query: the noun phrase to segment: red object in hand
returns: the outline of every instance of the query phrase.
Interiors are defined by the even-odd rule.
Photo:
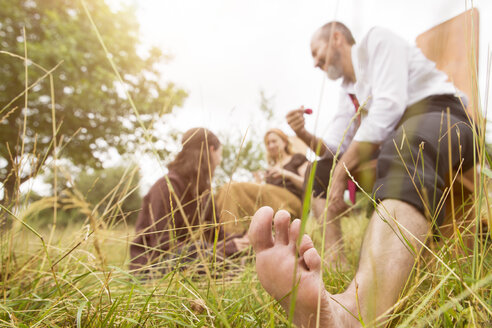
[[[305,109],[304,112],[304,113],[309,115],[313,113],[313,110],[308,108],[309,109]]]

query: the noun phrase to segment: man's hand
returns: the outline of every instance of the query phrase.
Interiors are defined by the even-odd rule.
[[[328,149],[321,139],[319,139],[314,135],[308,132],[305,128],[305,121],[304,117],[305,109],[303,105],[300,108],[292,110],[286,115],[286,119],[289,125],[294,131],[299,138],[312,150],[320,156],[322,156]]]
[[[332,184],[329,197],[328,209],[338,214],[348,209],[348,205],[344,202],[343,198],[344,192],[347,187],[347,183],[348,177],[346,169],[350,171],[355,170],[360,164],[369,160],[379,148],[379,144],[364,142],[352,141],[347,150],[342,156],[340,160],[336,165],[332,179]]]
[[[300,108],[289,111],[286,117],[287,122],[289,125],[297,135],[303,134],[306,130],[305,129],[304,108],[304,106],[301,106]]]
[[[344,193],[347,187],[347,176],[345,171],[341,171],[338,166],[333,175],[333,178],[329,196],[328,206],[328,210],[333,213],[339,214],[347,210],[349,206],[345,203],[344,198]]]

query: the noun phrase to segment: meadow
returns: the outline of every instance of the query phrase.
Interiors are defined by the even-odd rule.
[[[28,76],[28,69],[41,68],[42,72],[32,84],[26,80],[21,92],[0,109],[0,123],[20,112],[12,105],[16,100],[27,107],[37,84],[44,81],[51,98],[46,104],[48,111],[48,146],[44,153],[38,153],[35,134],[27,135],[27,121],[39,119],[24,111],[17,122],[19,137],[17,157],[11,156],[12,170],[8,175],[16,177],[14,190],[0,205],[0,327],[291,327],[289,321],[278,303],[262,289],[255,272],[254,253],[250,250],[238,258],[218,260],[215,254],[200,254],[199,259],[191,262],[181,259],[164,259],[158,264],[165,270],[153,271],[146,275],[137,275],[129,270],[129,247],[135,236],[134,219],[129,218],[139,210],[123,208],[126,201],[139,190],[130,183],[136,172],[130,169],[122,171],[106,193],[95,200],[88,201],[88,194],[74,188],[60,188],[58,165],[74,142],[76,153],[69,159],[75,162],[85,160],[74,136],[84,132],[83,119],[75,120],[81,124],[63,135],[58,131],[70,123],[68,114],[62,124],[57,114],[59,98],[55,99],[57,85],[52,82],[58,63],[44,68],[30,61],[25,28],[22,48],[17,53],[2,51],[0,55],[16,60]],[[404,290],[386,323],[390,327],[492,327],[492,246],[489,228],[491,222],[490,183],[492,172],[487,168],[490,160],[485,141],[485,122],[482,118],[478,123],[476,167],[482,168],[472,182],[473,190],[468,209],[457,206],[450,209],[457,219],[465,212],[470,215],[467,222],[453,220],[450,235],[445,236],[436,231],[429,239],[421,258],[417,262]],[[342,217],[342,230],[349,264],[348,268],[323,268],[323,278],[329,293],[341,292],[349,284],[356,271],[361,241],[374,205],[369,195],[361,193],[353,209]],[[136,94],[123,89],[124,101],[136,127],[144,127],[138,136],[157,158],[162,158],[153,145],[156,136],[146,133],[154,118],[137,105]],[[30,161],[37,161],[35,175],[52,171],[52,197],[31,197],[31,190],[20,190],[20,178]],[[101,35],[84,1],[80,14],[88,19],[86,28],[94,31],[94,40],[110,68],[103,75],[111,75],[117,83],[126,84],[120,73],[122,62],[116,63],[106,46],[105,34]],[[305,207],[306,234],[312,235],[317,248],[321,250],[323,238],[319,224]],[[160,102],[159,115],[164,115],[178,91]],[[98,189],[95,180],[87,189]],[[33,49],[39,51],[43,57],[43,47]],[[73,179],[68,175],[64,179],[69,182]],[[83,95],[84,101],[91,97]],[[235,156],[240,157],[241,148]]]
[[[279,305],[261,288],[254,270],[254,254],[250,251],[240,258],[215,262],[211,255],[192,262],[164,260],[159,264],[169,269],[166,273],[154,272],[144,277],[133,275],[128,269],[128,247],[135,235],[134,227],[123,219],[112,221],[102,215],[97,218],[89,215],[85,221],[70,222],[58,228],[56,221],[40,226],[30,218],[49,200],[44,199],[30,204],[31,210],[19,215],[1,234],[1,256],[2,262],[0,327],[288,327],[289,323]],[[486,327],[491,323],[491,245],[487,233],[476,242],[476,251],[465,251],[457,238],[442,240],[431,245],[428,252],[416,266],[389,322],[391,327]],[[353,276],[358,258],[360,244],[371,207],[362,199],[357,204],[354,211],[342,219],[342,228],[350,267],[345,270],[323,270],[326,289],[333,293],[343,291]],[[309,218],[306,230],[314,239],[319,249],[321,236],[319,227],[313,218]],[[113,212],[107,209],[108,216]]]

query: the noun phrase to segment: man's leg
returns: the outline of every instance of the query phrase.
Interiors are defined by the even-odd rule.
[[[348,264],[344,251],[344,245],[342,235],[340,217],[341,213],[332,212],[327,207],[326,198],[318,197],[313,197],[312,202],[312,207],[313,213],[319,223],[325,226],[324,235],[325,233],[324,242],[324,259],[327,265],[334,267],[340,266],[341,268],[345,268]]]
[[[281,303],[287,313],[289,312],[290,298],[286,297],[292,288],[294,266],[298,264],[296,281],[299,283],[294,321],[298,326],[314,327],[316,323],[318,296],[320,294],[320,327],[357,327],[362,326],[347,311],[358,317],[359,313],[364,323],[369,324],[375,320],[379,322],[384,321],[384,314],[390,312],[404,287],[430,227],[425,218],[412,206],[397,200],[384,200],[378,207],[371,220],[364,238],[359,265],[355,278],[344,293],[336,295],[329,295],[322,285],[319,256],[308,237],[304,236],[299,249],[299,258],[297,258],[295,246],[299,231],[300,222],[296,219],[289,228],[287,212],[278,212],[275,218],[275,241],[272,237],[270,230],[273,212],[270,208],[262,208],[254,215],[249,232],[250,241],[257,253],[257,270],[259,279],[265,289]]]
[[[357,293],[362,317],[365,323],[371,323],[375,320],[384,321],[384,313],[390,313],[404,287],[422,247],[430,228],[430,223],[425,218],[415,207],[399,200],[388,199],[381,202],[371,219],[366,231],[362,245],[358,269],[352,282],[344,293],[339,297],[343,305],[344,300],[352,307]]]
[[[333,165],[333,158],[330,156],[325,156],[318,160],[316,170],[314,175],[311,205],[312,210],[315,217],[320,224],[325,224],[324,253],[324,259],[327,265],[334,267],[338,265],[346,268],[347,262],[344,252],[340,221],[339,213],[333,213],[326,210],[326,194],[330,179],[330,175]],[[310,177],[310,171],[312,167],[306,170],[304,190],[306,188],[307,182]]]

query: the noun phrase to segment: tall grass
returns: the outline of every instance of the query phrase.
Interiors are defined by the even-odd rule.
[[[126,221],[120,205],[133,190],[126,183],[134,172],[125,172],[113,190],[106,197],[114,200],[105,208],[87,202],[82,194],[74,192],[30,202],[28,197],[23,202],[19,192],[11,203],[1,207],[3,219],[9,222],[0,233],[0,327],[286,327],[290,325],[280,306],[262,289],[255,274],[253,253],[249,252],[240,258],[217,261],[217,257],[201,250],[197,260],[190,262],[163,257],[159,265],[167,269],[164,273],[156,271],[144,277],[136,275],[128,269],[129,258],[128,249],[135,236],[134,226]],[[492,327],[492,261],[490,235],[485,229],[490,223],[489,189],[487,171],[482,169],[475,183],[472,205],[473,217],[462,225],[454,219],[452,236],[440,236],[440,240],[427,245],[427,254],[416,266],[388,324],[395,327]],[[350,271],[324,270],[323,276],[327,290],[331,293],[342,292],[350,281],[357,264],[360,245],[369,213],[370,201],[363,196],[341,223]],[[324,241],[321,227],[310,217],[307,206],[304,210],[303,230],[314,236],[315,245],[321,248]],[[76,209],[86,217],[85,223],[73,223],[61,229],[57,222],[60,211]],[[482,167],[485,160],[484,121],[478,121],[480,134],[476,136]],[[40,226],[34,219],[37,213],[52,209],[52,226]],[[56,170],[56,118],[53,114],[53,163]],[[451,210],[459,216],[466,208],[456,207]],[[200,231],[210,226],[200,225],[189,229]],[[25,84],[24,98],[32,87]],[[56,67],[45,71],[48,78]],[[472,240],[473,247],[469,248],[465,240]],[[20,60],[27,61],[27,51]],[[139,110],[132,104],[137,115]]]

